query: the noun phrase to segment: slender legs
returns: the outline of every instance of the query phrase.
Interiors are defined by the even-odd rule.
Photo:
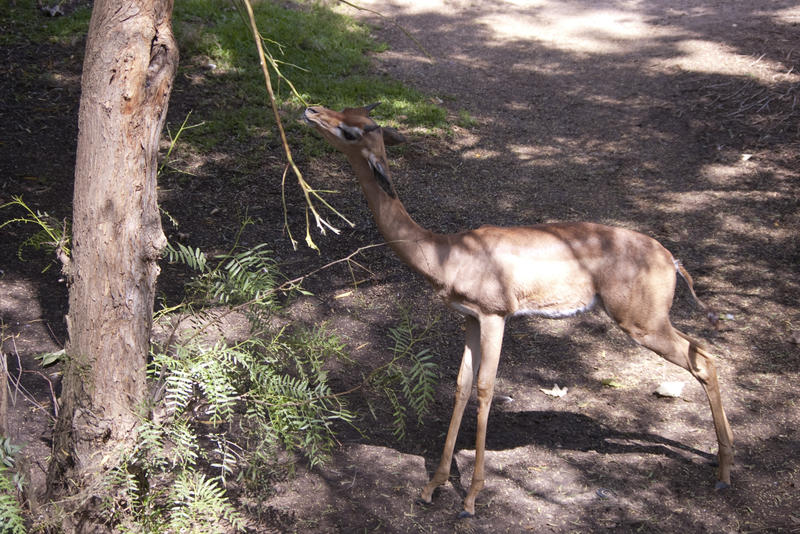
[[[465,349],[457,380],[455,403],[440,463],[431,479],[421,492],[420,501],[431,503],[433,491],[448,480],[451,466],[454,448],[465,407],[470,396],[473,382],[477,376],[477,392],[478,406],[475,465],[472,480],[463,504],[464,508],[459,517],[468,517],[474,515],[476,497],[483,487],[485,478],[485,446],[488,418],[499,360],[505,321],[502,316],[484,316],[479,318],[467,317]],[[695,341],[673,327],[668,319],[655,321],[650,327],[634,326],[626,321],[619,322],[620,326],[636,341],[673,363],[689,371],[703,387],[709,400],[719,448],[719,465],[717,489],[730,486],[730,472],[733,459],[733,435],[723,408],[713,357]]]
[[[430,503],[434,489],[446,482],[449,476],[454,448],[465,407],[471,392],[473,377],[477,375],[478,403],[478,421],[476,437],[476,450],[475,467],[471,484],[464,502],[463,516],[474,515],[475,498],[484,485],[485,472],[484,465],[484,455],[487,424],[501,348],[505,319],[499,316],[491,316],[478,319],[467,316],[465,349],[457,381],[454,408],[441,459],[438,467],[430,481],[422,490],[420,498],[423,502]]]
[[[474,471],[470,487],[464,501],[464,509],[461,513],[461,517],[473,516],[475,512],[475,499],[484,485],[485,475],[485,445],[489,412],[491,405],[501,349],[505,321],[504,317],[490,316],[481,320],[481,343],[482,359],[477,378],[477,395],[478,407]]]
[[[713,422],[718,442],[718,458],[719,464],[717,490],[730,486],[730,471],[733,460],[733,435],[722,404],[715,365],[713,357],[709,354],[695,341],[676,329],[675,332],[689,345],[688,352],[689,371],[700,383],[704,389],[709,400]]]
[[[698,342],[676,329],[667,320],[660,329],[641,334],[636,334],[623,327],[636,341],[673,363],[689,371],[702,386],[709,401],[718,444],[718,458],[719,462],[717,490],[730,486],[730,472],[733,461],[733,435],[722,404],[714,359]]]
[[[454,448],[461,422],[464,410],[471,393],[473,378],[480,366],[481,356],[480,335],[481,331],[479,322],[475,317],[466,316],[466,337],[465,348],[457,380],[454,407],[442,455],[437,469],[428,484],[423,488],[420,498],[424,503],[431,503],[432,494],[435,489],[446,482],[449,476]]]

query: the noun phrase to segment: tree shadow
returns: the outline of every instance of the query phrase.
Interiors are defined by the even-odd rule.
[[[587,452],[592,450],[602,454],[617,454],[640,453],[661,455],[672,459],[686,461],[688,457],[679,451],[702,458],[708,461],[714,461],[714,455],[651,432],[625,431],[617,430],[609,425],[584,414],[565,411],[537,411],[507,412],[492,413],[492,431],[487,434],[487,450],[501,450],[530,445]]]
[[[630,3],[577,1],[538,4],[519,15],[541,21],[525,38],[505,36],[501,16],[524,4],[492,1],[489,10],[464,5],[445,13],[405,10],[408,4],[387,4],[387,10],[437,56],[433,63],[404,38],[376,62],[389,75],[396,74],[442,100],[452,114],[465,109],[478,123],[463,136],[412,139],[412,147],[392,162],[400,196],[419,223],[438,231],[456,231],[485,224],[512,225],[564,220],[594,220],[636,229],[658,238],[693,272],[701,296],[734,316],[710,341],[715,345],[737,443],[744,489],[719,503],[707,498],[672,501],[665,495],[640,495],[667,527],[733,531],[749,520],[748,528],[787,527],[786,511],[797,509],[796,491],[780,493],[784,505],[772,505],[760,497],[783,487],[796,471],[798,393],[791,386],[800,366],[797,348],[786,340],[800,320],[796,304],[800,292],[797,212],[798,83],[786,77],[795,64],[793,19],[782,14],[793,2],[727,4],[708,0],[684,6],[661,2]],[[280,155],[269,154],[260,168],[240,162],[246,148],[224,139],[215,148],[198,147],[203,159],[190,169],[201,178],[174,175],[162,182],[164,208],[183,222],[179,230],[164,224],[170,238],[189,233],[190,242],[209,250],[227,250],[235,241],[241,218],[250,214],[259,222],[245,231],[242,243],[274,242],[280,259],[293,268],[323,265],[365,244],[381,241],[347,166],[337,157],[315,158],[297,150],[297,161],[327,187],[341,191],[336,204],[360,225],[339,235],[318,238],[322,253],[292,251],[282,230]],[[81,42],[71,47],[51,44],[1,49],[6,57],[39,65],[33,72],[18,67],[0,69],[0,92],[7,96],[0,109],[8,127],[0,131],[0,157],[6,177],[0,195],[20,194],[59,218],[69,216],[79,84]],[[655,431],[627,432],[587,415],[525,408],[520,415],[496,410],[490,417],[489,450],[528,446],[616,455],[631,453],[652,454],[676,461],[661,478],[674,477],[673,493],[690,495],[695,478],[682,485],[680,464],[709,455],[666,440]],[[363,368],[371,368],[387,350],[386,332],[399,316],[394,307],[404,296],[426,310],[433,295],[386,250],[365,252],[364,262],[377,275],[361,287],[370,300],[368,313],[357,302],[333,298],[354,285],[346,267],[310,283],[322,304],[314,318],[359,316],[363,325],[348,339],[357,358]],[[541,363],[585,377],[591,372],[591,359],[580,356],[608,346],[602,338],[570,343],[540,334],[539,343],[506,341],[499,377],[515,387],[550,380]],[[388,430],[369,437],[370,443],[434,460],[441,449],[463,337],[456,316],[444,311],[446,324],[437,343],[442,372],[434,418],[399,445]],[[169,123],[180,124],[190,108],[198,123],[237,99],[216,99],[215,85],[236,83],[235,73],[210,80],[200,67],[184,61],[170,104]],[[67,291],[50,272],[38,291],[43,314],[62,340]],[[31,266],[14,260],[17,237],[4,231],[0,244],[6,276],[38,279]],[[299,228],[306,222],[301,193],[290,188],[287,195],[290,222]],[[584,530],[610,528],[587,511],[563,510],[565,517],[587,521]],[[693,60],[706,49],[719,51],[714,68],[697,68]],[[466,415],[458,447],[471,448],[473,416]],[[493,521],[520,512],[495,499]],[[532,345],[543,355],[515,376]],[[571,49],[556,38],[559,24],[576,42]],[[182,281],[176,274],[159,282],[168,291]],[[374,30],[380,37],[400,31],[387,25]],[[647,407],[634,405],[635,414],[646,421]],[[274,141],[255,140],[260,148],[274,149]],[[370,513],[354,502],[352,514]],[[418,32],[430,23],[436,32]]]

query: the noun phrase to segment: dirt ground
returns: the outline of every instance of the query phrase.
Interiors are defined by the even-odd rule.
[[[455,519],[472,470],[475,405],[467,406],[450,483],[438,490],[431,505],[422,508],[413,501],[437,463],[449,417],[463,334],[460,318],[434,301],[425,285],[382,246],[362,253],[357,288],[347,267],[330,270],[308,283],[315,296],[294,301],[289,312],[299,321],[328,323],[365,369],[373,368],[389,344],[387,329],[398,322],[402,305],[422,318],[442,314],[432,347],[440,356],[441,381],[432,413],[399,443],[379,417],[361,420],[362,434],[345,431],[330,463],[320,468],[298,467],[294,476],[282,478],[263,502],[242,503],[254,519],[252,531],[321,532],[800,532],[800,409],[800,272],[800,183],[800,74],[797,70],[800,10],[794,2],[524,0],[508,1],[361,1],[387,17],[354,10],[390,48],[375,57],[375,69],[419,88],[447,108],[454,122],[451,135],[439,139],[409,131],[410,146],[392,153],[394,181],[412,216],[424,226],[444,233],[485,224],[507,225],[569,220],[591,220],[639,230],[660,240],[692,272],[699,295],[725,317],[720,331],[711,330],[683,288],[678,290],[672,318],[680,329],[705,340],[717,357],[724,402],[735,436],[736,456],[731,489],[715,492],[712,461],[716,446],[707,400],[691,376],[632,343],[599,312],[559,321],[513,319],[507,329],[496,389],[514,401],[492,407],[487,448],[487,482],[473,519]],[[280,226],[280,153],[271,151],[257,169],[238,164],[235,152],[222,147],[191,162],[195,176],[162,184],[162,204],[181,224],[180,232],[167,226],[168,235],[211,250],[228,248],[239,224],[230,214],[248,212],[260,222],[243,240],[273,243],[285,269],[306,272],[381,239],[346,163],[338,154],[314,159],[295,154],[310,181],[341,191],[334,203],[358,224],[339,235],[318,238],[322,253],[293,252]],[[71,47],[40,46],[37,50],[0,48],[3,129],[0,133],[0,202],[20,193],[58,218],[69,215],[82,44]],[[47,389],[31,357],[63,345],[66,292],[53,269],[43,274],[15,257],[22,231],[4,229],[0,245],[0,314],[10,339],[2,349],[23,364],[22,384],[38,393],[44,409],[17,401],[10,437],[26,444],[33,478],[40,477],[47,453]],[[169,108],[172,124],[203,105],[189,67],[179,75]],[[664,399],[652,394],[662,381],[687,381],[682,399]],[[299,194],[288,214],[300,229],[305,217]],[[556,383],[569,389],[566,397],[553,398],[540,391]],[[392,21],[409,31],[431,57],[417,47]],[[603,387],[609,377],[622,387]]]

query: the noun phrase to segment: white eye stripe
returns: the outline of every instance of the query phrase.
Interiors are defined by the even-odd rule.
[[[361,129],[357,127],[349,126],[343,123],[339,123],[338,129],[340,133],[340,137],[348,141],[354,141],[361,138],[364,133]]]

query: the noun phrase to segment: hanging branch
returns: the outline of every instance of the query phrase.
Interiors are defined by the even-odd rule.
[[[435,61],[435,59],[419,41],[407,30],[394,19],[390,19],[381,13],[377,11],[367,8],[358,5],[345,0],[337,0],[341,3],[349,6],[357,10],[364,11],[376,15],[382,19],[390,22],[406,35],[428,59]]]
[[[281,74],[276,61],[264,51],[263,40],[256,23],[252,7],[249,0],[241,0],[247,12],[247,14],[258,52],[260,65],[263,73],[274,117],[280,134],[281,140],[287,160],[287,164],[284,173],[284,182],[287,171],[291,168],[303,192],[307,205],[307,219],[309,210],[312,214],[316,225],[322,234],[326,234],[326,228],[337,234],[341,231],[335,227],[320,215],[315,206],[311,197],[315,198],[351,227],[356,226],[326,201],[322,196],[305,181],[298,167],[294,162],[279,113],[278,107],[271,83],[267,62],[283,80],[284,78]],[[296,251],[297,242],[292,235],[285,212],[285,199],[284,201],[284,224],[293,247]],[[310,248],[319,251],[311,236],[307,221],[306,237],[306,243]],[[295,95],[305,104],[306,103],[287,79],[288,84]]]
[[[313,215],[314,221],[320,232],[325,236],[327,228],[337,235],[341,231],[321,216],[314,204],[314,198],[351,227],[356,226],[320,195],[321,191],[316,190],[308,184],[293,159],[280,116],[276,99],[272,87],[268,66],[272,68],[278,77],[286,82],[292,92],[303,105],[307,105],[290,80],[281,73],[278,62],[269,52],[264,50],[264,42],[268,40],[261,35],[258,29],[250,0],[241,0],[241,4],[245,8],[250,27],[253,34],[266,87],[273,113],[280,135],[287,162],[282,178],[282,202],[284,213],[284,226],[293,248],[297,250],[297,243],[292,234],[288,221],[285,197],[285,180],[290,168],[293,172],[303,193],[307,205],[306,216],[306,234],[305,239],[307,246],[315,250],[319,251],[311,236],[309,212]],[[432,60],[433,56],[423,47],[421,43],[396,21],[387,18],[380,12],[360,6],[344,0],[339,1],[355,9],[369,12],[389,21],[402,31],[421,51],[425,56]]]

